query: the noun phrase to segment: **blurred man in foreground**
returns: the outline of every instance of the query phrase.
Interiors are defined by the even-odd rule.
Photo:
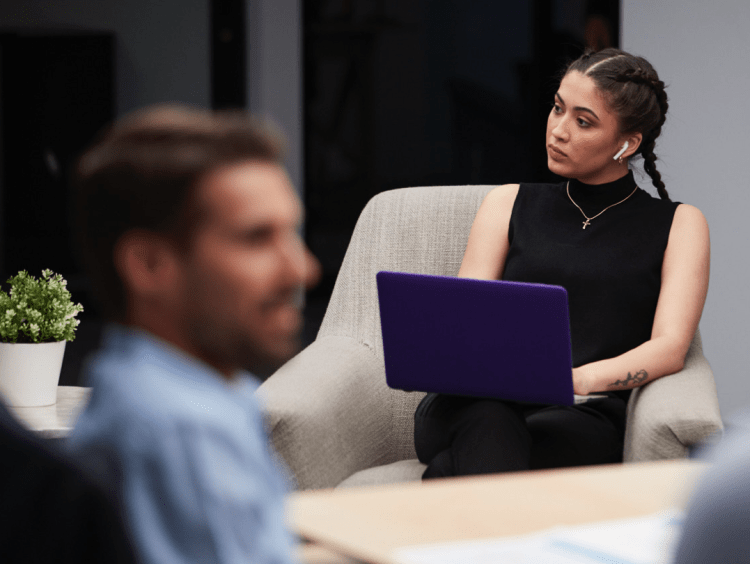
[[[685,521],[674,559],[673,564],[728,564],[750,562],[750,462],[750,412],[736,417],[719,442],[701,453],[701,458],[711,463],[698,483],[687,509]]]
[[[136,548],[144,562],[229,562],[290,563],[292,541],[283,524],[284,477],[272,461],[254,394],[258,382],[246,371],[282,363],[297,351],[301,323],[300,292],[315,282],[320,268],[297,234],[303,211],[281,164],[279,142],[265,129],[244,115],[212,113],[169,105],[142,110],[116,123],[81,159],[76,176],[77,218],[82,254],[93,288],[109,321],[101,350],[87,365],[88,382],[93,388],[91,399],[70,438],[71,450],[114,478]]]

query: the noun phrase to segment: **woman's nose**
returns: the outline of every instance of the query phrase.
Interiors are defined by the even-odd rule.
[[[562,118],[555,121],[551,130],[552,135],[556,138],[564,140],[567,139],[568,134],[567,125],[566,121]]]

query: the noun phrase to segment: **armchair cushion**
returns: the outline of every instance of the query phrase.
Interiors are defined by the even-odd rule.
[[[365,486],[384,485],[412,481],[420,481],[426,466],[415,458],[395,462],[390,464],[373,467],[357,472],[339,484],[336,489]]]
[[[423,394],[402,392],[386,387],[383,362],[367,346],[348,337],[321,337],[283,366],[260,387],[258,394],[265,407],[267,427],[275,449],[282,457],[295,479],[297,489],[334,487],[346,478],[361,470],[416,456],[413,444],[413,413]]]

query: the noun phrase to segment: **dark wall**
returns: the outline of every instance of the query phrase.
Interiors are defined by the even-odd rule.
[[[3,94],[0,100],[0,133],[2,137],[2,174],[0,178],[1,216],[0,277],[3,281],[23,268],[36,276],[47,267],[69,278],[71,291],[83,290],[78,285],[80,274],[74,255],[70,234],[68,178],[77,158],[94,137],[114,116],[114,38],[107,34],[52,34],[20,32],[0,34],[0,86]]]
[[[515,2],[443,0],[359,2],[312,0],[304,3],[305,151],[305,195],[308,217],[306,238],[323,263],[324,277],[319,291],[323,300],[332,287],[356,219],[367,201],[380,191],[398,187],[447,184],[496,184],[549,179],[544,140],[546,120],[556,87],[556,75],[566,60],[580,55],[588,36],[602,38],[591,33],[592,23],[606,21],[616,29],[617,23],[602,12],[601,5],[617,8],[618,1],[556,0],[520,0]]]

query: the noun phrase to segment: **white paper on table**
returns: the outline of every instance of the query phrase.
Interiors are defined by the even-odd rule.
[[[670,562],[683,520],[683,514],[675,509],[647,516],[613,521],[606,521],[572,527],[559,527],[523,537],[499,538],[415,546],[403,548],[394,552],[392,559],[400,564],[592,564],[598,563],[615,564],[655,564]]]

